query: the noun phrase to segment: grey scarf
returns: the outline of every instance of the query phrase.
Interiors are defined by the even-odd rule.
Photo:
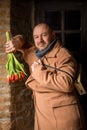
[[[35,52],[36,56],[40,59],[48,52],[53,48],[57,40],[58,39],[54,39],[45,49],[41,51],[37,49]]]

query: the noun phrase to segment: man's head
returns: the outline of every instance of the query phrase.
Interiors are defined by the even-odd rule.
[[[34,41],[36,48],[38,48],[40,50],[44,50],[51,42],[55,37],[55,34],[54,33],[48,24],[44,23],[40,23],[42,24],[39,24],[34,27],[33,34]]]

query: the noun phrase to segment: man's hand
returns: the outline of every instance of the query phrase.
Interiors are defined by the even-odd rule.
[[[33,72],[38,65],[42,64],[40,60],[39,60],[36,62],[35,60],[31,67],[32,71]]]
[[[13,42],[11,41],[7,42],[6,41],[5,47],[7,48],[5,49],[6,53],[13,52],[17,51],[16,50],[16,49]]]
[[[33,72],[36,67],[37,67],[39,63],[34,61],[34,62],[31,67],[32,71]]]
[[[17,51],[17,50],[21,51],[20,50],[24,44],[25,41],[24,40],[22,36],[23,35],[17,35],[13,37],[10,41],[5,43],[5,49],[6,53],[13,52]]]

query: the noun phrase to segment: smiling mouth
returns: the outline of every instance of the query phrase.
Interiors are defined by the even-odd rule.
[[[39,43],[38,46],[40,47],[44,47],[45,43]]]
[[[44,45],[39,45],[39,47],[44,47]]]
[[[38,47],[38,49],[43,50],[45,47],[45,45],[41,44],[39,44]]]

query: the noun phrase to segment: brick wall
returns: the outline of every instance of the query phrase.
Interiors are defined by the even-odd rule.
[[[4,84],[6,81],[5,75],[6,77],[5,68],[5,64],[7,59],[6,56],[4,49],[4,43],[6,42],[5,33],[7,30],[10,30],[10,1],[8,0],[0,0],[0,85]]]
[[[5,52],[5,44],[6,40],[5,36],[5,32],[8,30],[12,31],[12,28],[15,28],[14,20],[16,19],[11,19],[11,4],[10,0],[0,0],[0,130],[33,130],[33,102],[31,98],[31,94],[32,94],[31,90],[27,89],[25,85],[25,80],[19,83],[19,82],[12,84],[8,84],[6,80],[6,76],[7,74],[5,66],[6,66],[7,60],[7,54]],[[21,33],[23,32],[23,28],[21,32],[20,26],[18,30],[19,32],[17,33]],[[27,64],[23,62],[26,67],[26,70],[28,70]],[[13,34],[15,34],[18,32],[14,30],[13,29]],[[24,59],[21,59],[21,63],[23,60]],[[19,7],[20,9],[20,5],[19,3]],[[14,10],[14,12],[13,15],[15,12]],[[20,25],[19,23],[18,26]],[[18,24],[18,21],[17,22]],[[20,24],[20,21],[19,22]]]

